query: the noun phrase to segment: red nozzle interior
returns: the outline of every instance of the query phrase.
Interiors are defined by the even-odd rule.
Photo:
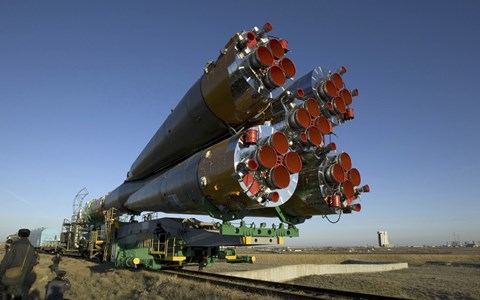
[[[279,131],[276,131],[270,138],[270,143],[276,151],[278,153],[282,155],[288,152],[289,148],[289,143],[288,139],[284,133]]]
[[[337,73],[333,73],[331,76],[331,79],[335,85],[336,89],[339,90],[343,89],[344,85],[343,79],[342,79],[341,75]]]
[[[257,170],[259,165],[258,164],[257,160],[253,159],[249,159],[247,165],[249,169],[254,171]]]
[[[359,94],[359,92],[357,88],[353,89],[351,92],[352,96],[358,96]]]
[[[361,204],[359,203],[357,203],[351,206],[354,211],[356,212],[360,212],[361,210]]]
[[[307,133],[308,141],[314,146],[320,146],[323,142],[323,137],[320,131],[317,127],[311,127],[307,129]]]
[[[304,95],[304,90],[302,88],[298,88],[296,91],[296,97],[302,99],[304,98],[305,94]]]
[[[344,89],[340,91],[340,95],[343,99],[346,105],[348,105],[352,104],[353,101],[351,92],[347,89]]]
[[[243,182],[247,188],[247,192],[248,191],[254,195],[258,193],[260,189],[260,185],[259,184],[254,178],[252,174],[247,174],[242,178]]]
[[[273,38],[269,41],[268,45],[275,59],[279,59],[284,56],[285,53],[282,45],[279,40]]]
[[[279,87],[285,84],[286,79],[285,75],[280,67],[276,66],[272,66],[269,70],[268,72],[268,76],[270,81],[274,86]]]
[[[344,100],[340,97],[336,97],[332,100],[333,102],[333,107],[336,113],[343,114],[346,112],[346,106]]]
[[[247,32],[246,37],[249,42],[254,41],[256,39],[256,35],[252,32]]]
[[[355,197],[355,193],[354,186],[351,181],[346,180],[342,185],[342,191],[345,196],[347,199]]]
[[[340,183],[344,181],[345,179],[345,174],[343,169],[341,165],[339,164],[332,164],[327,170],[327,178],[334,182],[331,183]]]
[[[333,128],[333,127],[330,121],[325,117],[322,116],[316,119],[316,125],[320,130],[322,134],[329,134],[332,132]]]
[[[335,142],[331,142],[329,145],[330,149],[334,151],[337,149],[336,144]]]
[[[290,174],[288,170],[285,166],[279,165],[281,166],[277,166],[271,170],[270,175],[271,180],[274,186],[281,189],[288,187],[290,183]]]
[[[261,47],[258,47],[254,55],[255,55],[256,60],[261,67],[267,67],[272,65],[273,63],[273,56],[269,49],[268,48],[264,46],[259,46]]]
[[[341,75],[342,75],[346,73],[347,71],[346,67],[345,66],[341,66],[339,69],[340,76]]]
[[[288,49],[288,41],[284,39],[281,39],[280,42],[282,45],[282,46],[286,52]]]
[[[262,145],[257,152],[257,159],[260,164],[265,168],[271,168],[275,166],[277,157],[276,153],[273,147],[271,147],[267,145]]]
[[[279,62],[280,66],[284,72],[287,78],[291,78],[291,77],[295,76],[296,72],[296,68],[294,63],[293,62],[293,61],[286,57]]]
[[[288,152],[284,157],[284,165],[286,166],[290,173],[294,174],[299,172],[302,168],[302,160],[299,154],[295,152]]]
[[[357,168],[353,168],[348,171],[347,176],[348,180],[350,180],[353,184],[355,186],[359,186],[361,182],[361,177],[360,173]]]
[[[303,106],[305,107],[310,114],[311,116],[315,118],[319,116],[320,114],[320,107],[317,101],[313,98],[310,98],[305,101]]]
[[[299,137],[301,142],[305,143],[305,145],[308,141],[308,138],[306,133],[305,132],[301,132],[300,136]]]
[[[328,97],[335,97],[337,92],[336,86],[332,80],[326,80],[323,85],[324,92],[326,93]]]
[[[304,108],[298,108],[294,113],[294,122],[296,123],[295,125],[296,127],[307,128],[309,127],[311,121],[309,112]]]
[[[273,28],[272,24],[270,22],[266,22],[263,27],[264,28],[262,28],[264,32],[268,32],[272,30]]]
[[[345,171],[349,171],[352,167],[352,162],[350,157],[348,153],[344,152],[343,152],[339,155],[338,156],[338,164],[339,162]]]
[[[370,192],[370,188],[368,184],[366,185],[364,185],[364,186],[360,188],[362,192],[370,193],[368,192]]]
[[[269,199],[273,202],[275,203],[278,202],[279,198],[280,200],[280,196],[278,192],[275,191],[273,192],[269,195]]]

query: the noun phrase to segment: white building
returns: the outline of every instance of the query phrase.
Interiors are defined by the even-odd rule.
[[[382,247],[389,247],[390,245],[388,239],[388,235],[387,231],[378,231],[377,234],[378,234],[378,238],[379,246]]]

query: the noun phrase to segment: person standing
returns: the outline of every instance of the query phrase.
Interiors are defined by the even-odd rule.
[[[53,258],[52,257],[52,262],[53,264],[49,266],[50,270],[54,273],[58,273],[57,272],[59,269],[59,264],[62,259],[60,255],[61,254],[57,252]]]
[[[7,299],[27,299],[30,286],[33,282],[31,277],[35,275],[32,272],[32,271],[37,259],[35,250],[28,238],[30,234],[30,230],[26,229],[20,229],[18,232],[19,239],[12,243],[9,251],[5,253],[5,255],[0,265],[0,277],[2,283],[6,289]]]

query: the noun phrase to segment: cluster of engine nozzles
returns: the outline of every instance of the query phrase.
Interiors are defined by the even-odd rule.
[[[359,193],[364,192],[369,192],[370,190],[369,186],[367,185],[360,187],[361,181],[361,175],[357,168],[352,168],[352,162],[350,157],[345,151],[335,156],[327,157],[327,163],[323,170],[323,174],[325,183],[330,186],[333,192],[325,197],[328,205],[332,207],[342,207],[342,199],[345,199],[347,205],[351,205],[353,201],[357,198]],[[352,205],[352,209],[356,211],[360,211],[361,207],[359,203]]]
[[[302,105],[291,112],[288,119],[288,124],[291,130],[296,131],[296,138],[303,146],[316,146],[314,147],[322,146],[324,143],[323,135],[331,133],[333,128],[331,123],[325,116],[321,115],[320,104],[313,98],[309,98],[304,101]],[[304,91],[298,88],[297,93],[297,97],[303,98]]]
[[[283,117],[273,117],[273,126],[278,129],[267,138],[259,139],[257,129],[251,128],[245,131],[240,140],[244,148],[255,145],[255,149],[241,164],[241,178],[250,195],[259,195],[273,202],[278,202],[280,195],[274,190],[287,188],[291,181],[291,174],[298,174],[304,166],[318,165],[326,187],[318,196],[323,198],[329,207],[338,208],[347,208],[356,211],[360,211],[360,204],[351,204],[361,192],[369,192],[368,185],[360,188],[361,178],[360,172],[352,166],[350,156],[345,152],[335,156],[325,156],[331,151],[336,149],[336,143],[325,144],[325,136],[332,134],[334,127],[354,118],[354,112],[351,106],[354,96],[358,96],[358,89],[348,90],[342,77],[347,71],[342,65],[337,71],[326,74],[314,84],[315,93],[307,93],[301,88],[297,88],[293,91],[287,87],[288,94],[272,105],[283,106]],[[258,37],[271,30],[271,26],[268,22],[262,30],[245,32],[240,36],[237,46],[240,51],[255,49],[248,58],[249,65],[256,72],[260,74],[266,87],[272,89],[282,86],[287,79],[295,75],[295,66],[291,60],[283,57],[288,49],[288,41],[271,37],[266,40]],[[305,153],[315,153],[316,160],[304,159]]]
[[[346,89],[341,75],[346,74],[346,68],[342,66],[337,72],[329,75],[320,85],[318,89],[318,95],[324,102],[325,106],[324,113],[327,115],[334,116],[339,119],[348,120],[354,119],[354,113],[353,108],[348,107],[353,103],[353,97],[358,96],[358,89],[351,90]]]
[[[303,104],[295,108],[290,114],[288,120],[289,126],[293,129],[302,129],[298,134],[298,140],[304,145],[317,146],[323,146],[324,141],[323,136],[332,133],[333,127],[331,118],[338,120],[352,120],[354,117],[354,109],[349,107],[352,103],[353,96],[358,96],[358,89],[351,90],[346,89],[342,78],[340,74],[346,73],[346,67],[341,67],[338,72],[328,75],[320,84],[318,88],[318,100],[314,97],[308,97],[306,100],[304,92],[300,87],[295,92],[294,97],[303,101]]]
[[[333,156],[326,156],[329,152],[336,149],[336,143],[325,144],[325,136],[333,133],[333,128],[347,121],[354,119],[354,110],[350,107],[353,102],[353,97],[358,96],[358,89],[348,90],[342,77],[348,71],[343,66],[334,72],[323,73],[323,77],[311,85],[315,92],[306,92],[301,88],[287,89],[287,97],[279,96],[280,101],[273,105],[280,106],[279,102],[286,100],[283,104],[285,118],[274,118],[273,123],[278,130],[266,140],[257,141],[257,132],[252,129],[246,131],[241,138],[244,146],[257,145],[257,149],[254,154],[249,157],[246,164],[248,170],[243,177],[243,182],[252,194],[258,194],[263,188],[262,181],[271,189],[279,189],[286,188],[290,182],[290,175],[299,173],[303,167],[310,168],[314,165],[318,165],[325,187],[319,196],[323,198],[329,207],[360,211],[361,205],[352,203],[363,192],[369,192],[369,185],[361,186],[361,175],[357,169],[352,167],[350,156],[346,152]],[[295,75],[295,66],[291,60],[282,57],[288,50],[288,42],[282,39],[270,38],[259,46],[256,39],[256,32],[252,31],[241,34],[240,40],[240,50],[256,47],[255,51],[249,57],[250,66],[264,74],[263,81],[266,87],[271,89],[282,86],[287,79]],[[271,30],[271,26],[268,22],[259,32],[263,34]],[[278,200],[278,193],[272,192],[269,198],[273,201]],[[305,158],[305,153],[314,153],[315,160]],[[281,121],[285,125],[277,126]]]
[[[346,73],[346,68],[342,66],[335,72],[330,72],[318,81],[318,85],[315,87],[316,93],[310,93],[310,97],[305,97],[305,92],[300,88],[290,92],[292,98],[296,98],[298,104],[292,109],[288,118],[288,124],[291,129],[296,130],[296,136],[301,145],[315,147],[321,151],[313,150],[317,155],[317,162],[308,162],[312,164],[320,164],[319,171],[326,187],[322,189],[323,197],[329,207],[338,208],[346,208],[351,210],[360,211],[360,204],[351,204],[360,194],[370,190],[368,184],[360,188],[361,178],[360,172],[356,168],[352,168],[350,156],[346,152],[333,156],[322,155],[336,149],[336,144],[332,142],[325,146],[324,136],[332,134],[334,126],[338,126],[354,118],[354,111],[350,106],[353,101],[353,97],[358,95],[357,88],[351,91],[346,88],[342,75]]]
[[[272,25],[267,22],[261,30],[255,28],[251,31],[242,33],[239,37],[237,44],[238,51],[243,51],[247,53],[251,51],[254,52],[249,54],[248,64],[259,76],[262,80],[265,87],[270,90],[283,86],[288,78],[295,76],[296,72],[295,64],[288,58],[284,56],[288,49],[288,41],[282,39],[270,38],[266,39],[264,34],[272,29]]]
[[[291,174],[296,174],[302,169],[302,160],[299,154],[289,149],[289,141],[286,135],[282,131],[277,131],[268,137],[263,139],[258,140],[258,133],[257,129],[252,128],[245,131],[240,139],[241,147],[248,147],[256,149],[249,153],[243,164],[246,168],[245,174],[242,174],[242,180],[250,194],[255,195],[262,191],[268,190],[265,200],[269,200],[275,203],[279,200],[280,196],[275,190],[287,188],[290,184],[291,180]]]

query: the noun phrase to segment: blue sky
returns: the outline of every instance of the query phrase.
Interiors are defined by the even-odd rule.
[[[91,192],[87,199],[100,196],[116,188],[124,179],[132,163],[181,97],[201,75],[204,64],[215,57],[234,32],[271,22],[274,28],[272,34],[288,39],[291,50],[289,56],[296,64],[299,77],[318,65],[335,69],[344,64],[349,71],[344,77],[348,88],[358,87],[361,96],[354,98],[355,120],[336,129],[338,149],[350,153],[354,166],[361,170],[363,183],[370,183],[372,193],[362,196],[360,213],[343,216],[339,223],[333,225],[318,215],[300,226],[302,237],[286,241],[288,245],[376,245],[376,230],[388,230],[391,243],[402,245],[446,243],[457,233],[461,240],[480,240],[478,211],[479,158],[480,139],[478,134],[480,49],[480,2],[473,1],[304,1],[299,4],[289,1],[263,1],[253,4],[223,1],[52,1],[0,1],[0,239],[22,227],[60,227],[63,219],[71,217],[73,197],[84,186]]]

